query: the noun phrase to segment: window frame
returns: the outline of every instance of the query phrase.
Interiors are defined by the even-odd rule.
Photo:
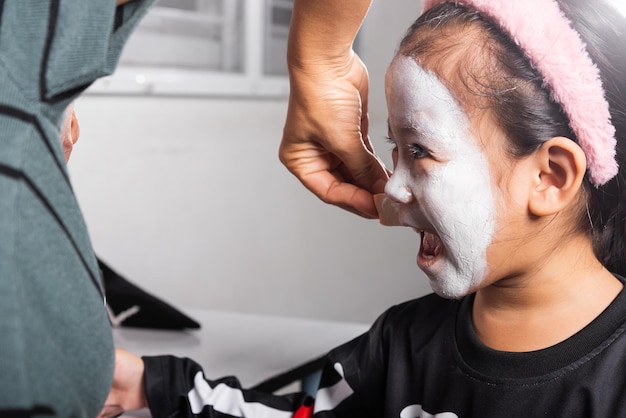
[[[289,84],[287,75],[269,75],[264,73],[264,64],[267,36],[270,32],[266,26],[271,23],[268,18],[268,10],[271,5],[271,0],[242,0],[244,33],[243,40],[243,72],[228,72],[212,70],[192,70],[181,68],[170,68],[151,66],[119,65],[114,74],[97,80],[85,93],[93,95],[149,95],[172,96],[211,96],[277,98],[287,97],[289,92]]]

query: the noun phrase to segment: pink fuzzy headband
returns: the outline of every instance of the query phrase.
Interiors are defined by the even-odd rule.
[[[579,144],[585,153],[591,182],[596,186],[603,185],[617,174],[615,129],[611,122],[608,103],[605,97],[599,70],[592,61],[580,36],[573,28],[554,0],[424,0],[424,12],[437,4],[448,2],[462,5],[478,12],[500,26],[522,50],[530,61],[544,78],[544,84],[549,87],[553,97],[562,107],[568,116],[572,130],[576,134]]]

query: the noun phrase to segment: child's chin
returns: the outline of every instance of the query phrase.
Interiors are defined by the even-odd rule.
[[[459,299],[471,293],[473,288],[470,278],[460,278],[452,279],[448,274],[448,277],[443,277],[440,275],[432,276],[426,272],[429,278],[432,290],[438,295],[447,299]]]

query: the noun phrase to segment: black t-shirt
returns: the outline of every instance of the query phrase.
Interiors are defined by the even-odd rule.
[[[186,360],[167,357],[146,358],[146,379],[151,409],[155,417],[167,415],[176,409],[178,416],[191,416],[189,398],[193,396],[197,413],[209,417],[360,417],[419,418],[492,417],[626,417],[626,339],[623,334],[626,323],[626,292],[622,291],[609,307],[594,321],[569,339],[550,348],[526,353],[509,353],[492,350],[480,342],[473,329],[471,318],[472,296],[455,302],[430,295],[391,308],[377,320],[368,333],[330,352],[313,408],[309,412],[306,396],[297,395],[285,397],[255,393],[240,388],[234,380],[207,381],[198,366]],[[222,395],[224,386],[233,391],[228,401],[217,409],[214,405],[218,384]],[[262,415],[245,407],[254,403],[266,406]],[[199,387],[198,375],[202,378],[202,391]]]

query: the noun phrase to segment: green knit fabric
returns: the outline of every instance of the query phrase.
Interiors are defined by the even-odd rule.
[[[124,42],[152,0],[135,0],[116,10],[115,0],[3,0],[0,6],[0,416],[95,417],[105,401],[112,379],[114,354],[112,338],[103,299],[103,291],[96,262],[85,225],[67,176],[59,135],[64,108],[98,77],[112,73]],[[22,415],[11,411],[31,411]]]

